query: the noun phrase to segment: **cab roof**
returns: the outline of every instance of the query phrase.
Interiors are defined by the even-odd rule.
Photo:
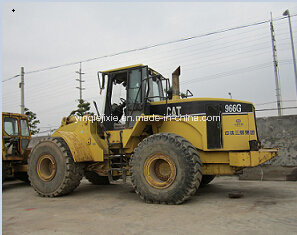
[[[106,74],[107,73],[108,73],[120,71],[130,69],[141,67],[143,67],[147,65],[140,64],[136,64],[134,65],[133,65],[122,67],[117,68],[103,71],[101,72]],[[159,75],[163,77],[160,73],[156,71],[151,68],[149,68],[155,75]]]
[[[2,116],[15,117],[21,117],[27,119],[27,115],[23,114],[16,113],[2,112]]]
[[[145,65],[141,64],[136,64],[134,65],[133,65],[122,67],[117,68],[108,70],[102,71],[102,73],[107,73],[119,71],[138,67],[142,67]]]

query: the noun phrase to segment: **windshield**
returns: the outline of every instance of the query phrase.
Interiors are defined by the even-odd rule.
[[[9,117],[5,117],[4,120],[4,128],[5,132],[9,135],[16,136],[18,136],[19,133],[18,128],[18,120],[15,118]]]

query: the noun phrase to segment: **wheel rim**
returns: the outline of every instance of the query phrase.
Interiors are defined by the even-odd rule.
[[[175,164],[171,159],[170,157],[164,154],[160,153],[151,156],[147,158],[144,164],[144,175],[148,183],[153,187],[159,189],[163,189],[167,188],[174,182],[176,175],[176,168]]]
[[[37,162],[37,172],[40,179],[44,181],[48,181],[52,180],[56,173],[56,164],[55,160],[53,156],[49,154],[45,154],[40,157]]]

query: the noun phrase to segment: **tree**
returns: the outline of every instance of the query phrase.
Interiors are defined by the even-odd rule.
[[[95,115],[91,112],[89,112],[90,108],[90,103],[83,100],[84,99],[79,99],[78,102],[79,102],[77,106],[79,108],[77,109],[72,111],[69,116],[74,115],[80,116],[89,115]]]
[[[180,95],[182,99],[187,98],[187,95],[184,93],[182,91]]]
[[[31,135],[35,135],[35,134],[39,133],[40,129],[36,126],[41,122],[37,119],[37,117],[36,113],[35,113],[31,111],[27,108],[24,108],[25,115],[27,115],[29,124],[30,132],[31,130]]]

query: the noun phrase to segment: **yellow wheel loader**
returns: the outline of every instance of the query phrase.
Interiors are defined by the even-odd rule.
[[[14,113],[9,113],[3,112],[2,115],[2,181],[4,182],[6,178],[10,177],[14,177],[19,179],[25,182],[28,182],[27,167],[27,161],[30,151],[28,147],[31,137],[30,129],[29,129],[27,116],[25,115]]]
[[[255,110],[252,103],[244,101],[229,99],[203,98],[190,98],[192,92],[188,91],[181,97],[179,86],[180,67],[172,73],[172,84],[159,73],[145,65],[139,64],[105,71],[98,73],[98,77],[100,93],[104,90],[105,100],[103,114],[99,114],[97,106],[94,102],[97,112],[97,116],[72,116],[63,118],[61,125],[50,138],[45,138],[32,149],[29,159],[29,176],[32,186],[41,196],[50,197],[58,196],[70,193],[79,185],[80,181],[84,175],[91,182],[95,184],[107,184],[121,177],[125,183],[127,176],[131,176],[131,182],[136,192],[145,202],[154,203],[179,204],[190,198],[194,194],[200,185],[207,184],[217,175],[231,175],[244,168],[256,166],[268,160],[277,155],[277,149],[261,149],[257,134],[255,119]]]

